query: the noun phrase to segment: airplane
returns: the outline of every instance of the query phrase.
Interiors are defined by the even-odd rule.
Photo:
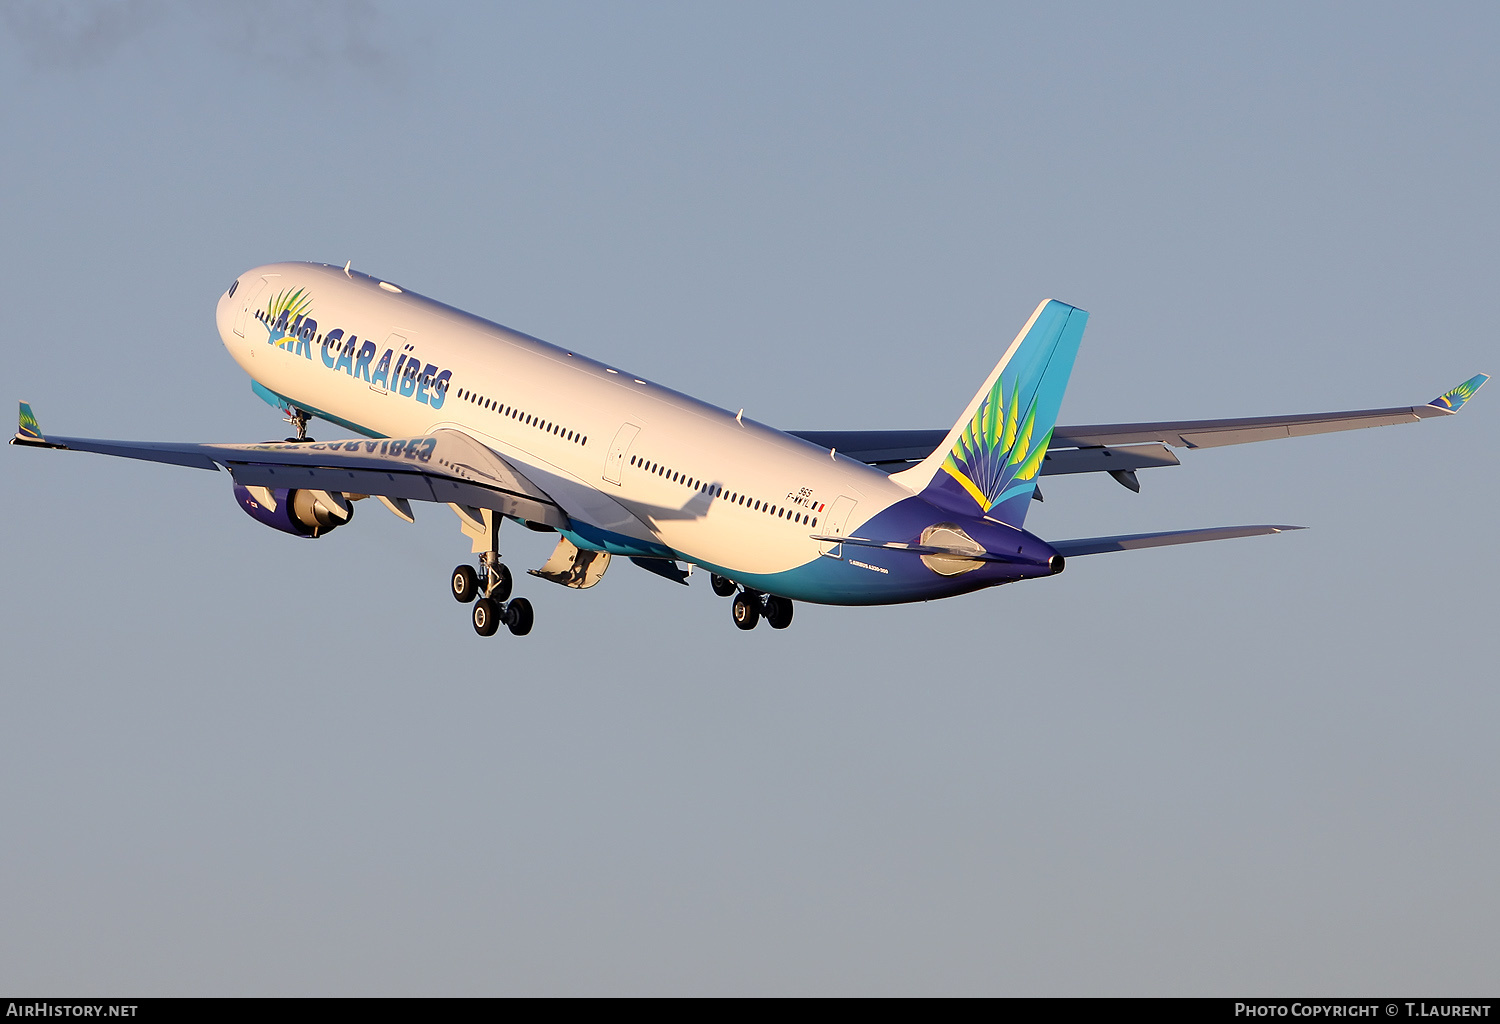
[[[1284,532],[1301,526],[1255,525],[1046,541],[1023,528],[1041,476],[1101,472],[1138,492],[1138,471],[1180,464],[1173,448],[1193,449],[1451,416],[1489,379],[1481,373],[1424,405],[1290,416],[1081,426],[1055,425],[1089,313],[1056,299],[1039,304],[949,430],[781,430],[410,291],[394,283],[337,265],[286,261],[241,273],[217,301],[216,320],[221,342],[250,377],[253,393],[285,414],[297,436],[258,444],[132,442],[45,435],[26,402],[12,444],[98,453],[229,473],[238,505],[260,523],[300,538],[317,538],[352,521],[356,502],[372,497],[405,521],[414,521],[413,501],[448,504],[478,559],[450,574],[451,595],[469,606],[476,634],[530,633],[535,613],[527,598],[513,596],[513,575],[500,556],[499,529],[504,519],[559,536],[556,548],[532,576],[578,590],[598,584],[615,555],[681,584],[697,566],[708,570],[714,594],[730,598],[735,626],[787,628],[796,602],[868,606],[930,600],[1057,574],[1075,556]],[[346,428],[361,438],[320,442],[306,435],[312,416]]]

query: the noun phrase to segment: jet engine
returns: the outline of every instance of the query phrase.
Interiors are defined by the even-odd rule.
[[[234,490],[236,501],[245,512],[265,525],[295,536],[315,538],[351,520],[353,515],[353,506],[348,497],[341,493],[307,489],[277,489],[236,484]]]

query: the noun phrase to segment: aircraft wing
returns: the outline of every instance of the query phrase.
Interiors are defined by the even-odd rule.
[[[1350,411],[1247,418],[1055,427],[1040,475],[1103,471],[1120,472],[1179,464],[1170,447],[1204,448],[1351,429],[1405,423],[1455,414],[1489,378],[1480,373],[1425,405]],[[895,469],[927,457],[946,438],[947,430],[886,430],[882,431],[791,431],[796,436],[870,464]]]
[[[248,444],[217,444],[138,442],[43,435],[28,404],[21,403],[20,426],[11,444],[104,454],[216,471],[223,467],[241,486],[319,490],[406,500],[432,501],[484,509],[564,529],[571,522],[555,500],[488,447],[459,431],[442,429],[418,438]]]
[[[1128,444],[1154,441],[1177,447],[1202,448],[1353,429],[1416,422],[1421,419],[1453,415],[1488,379],[1487,375],[1479,374],[1424,405],[1352,411],[1249,418],[1057,427],[1051,443],[1075,446]]]

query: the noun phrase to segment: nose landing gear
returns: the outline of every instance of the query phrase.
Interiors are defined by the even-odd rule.
[[[309,442],[314,439],[307,437],[307,425],[311,415],[302,409],[292,409],[285,418],[287,422],[293,425],[296,433],[295,437],[285,438],[288,443],[298,443]]]

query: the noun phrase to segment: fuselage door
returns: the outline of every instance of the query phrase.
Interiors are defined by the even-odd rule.
[[[638,425],[626,422],[619,429],[606,456],[602,477],[608,482],[619,486],[622,482],[623,467],[628,453],[641,429]]]
[[[259,300],[265,291],[268,283],[268,278],[262,277],[253,282],[246,280],[244,289],[242,293],[244,300],[240,310],[236,315],[234,325],[234,331],[237,336],[244,338],[246,324],[252,309],[257,307]]]
[[[857,501],[847,496],[840,496],[833,504],[825,521],[826,527],[817,532],[827,536],[846,536],[845,529],[852,513],[857,505]],[[822,542],[819,549],[821,554],[830,557],[843,558],[842,543]]]
[[[398,378],[397,367],[401,368],[400,376],[404,378],[407,368],[402,362],[408,347],[408,338],[400,334],[390,333],[385,342],[385,351],[395,354],[396,363],[390,367],[389,378],[384,385],[373,383],[369,383],[369,389],[383,395],[399,389],[401,382]]]

